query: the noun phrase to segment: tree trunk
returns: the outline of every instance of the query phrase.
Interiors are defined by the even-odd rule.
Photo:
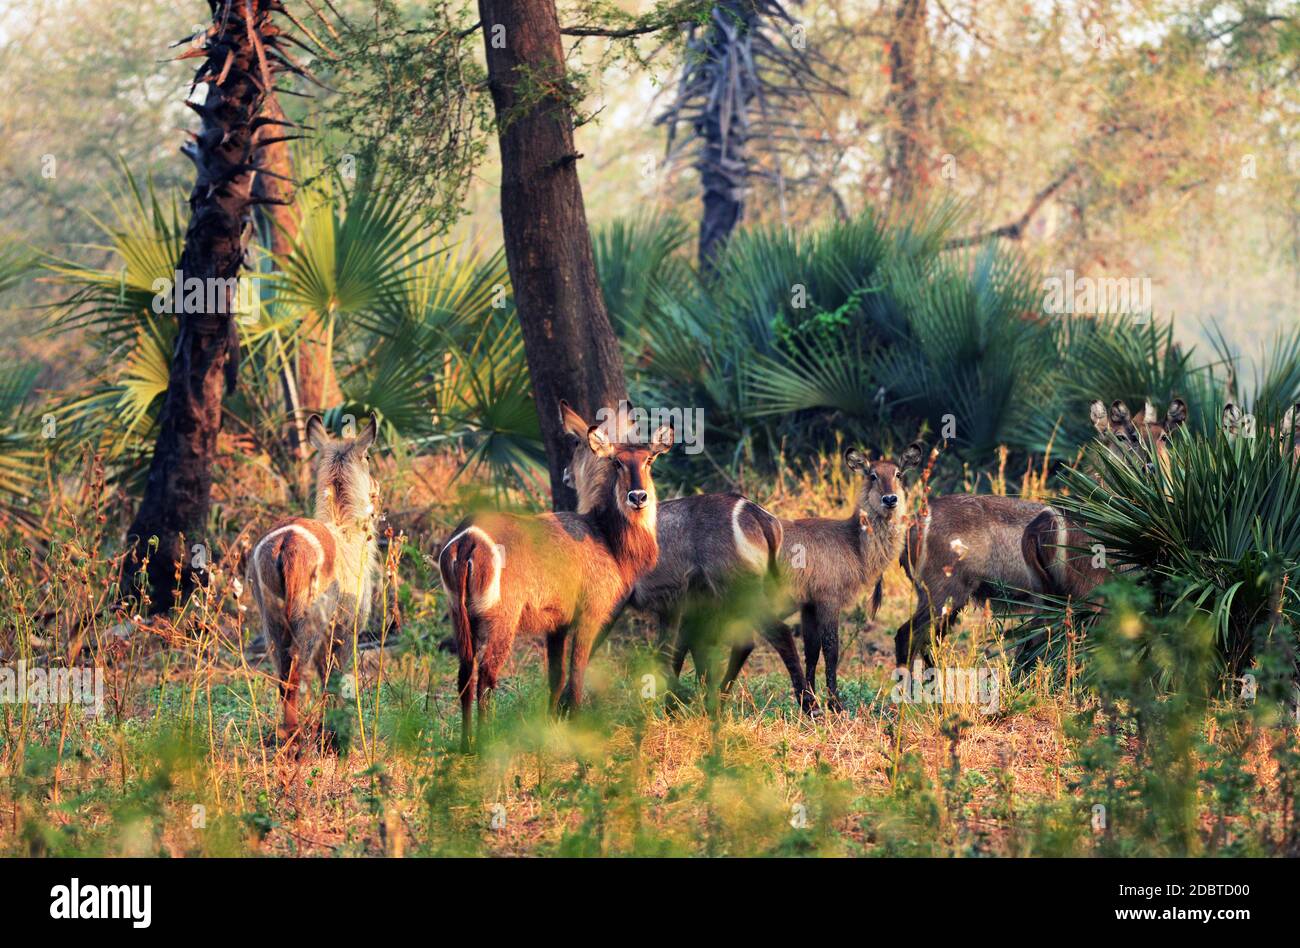
[[[294,167],[289,142],[284,140],[286,129],[294,127],[285,115],[276,94],[269,94],[264,101],[261,114],[266,123],[258,130],[259,138],[267,143],[257,153],[258,168],[271,174],[258,174],[254,181],[254,195],[267,202],[259,206],[259,213],[265,220],[268,249],[281,260],[292,252],[299,230],[299,217],[293,205],[295,197],[293,178]],[[281,380],[288,422],[284,430],[290,456],[298,461],[298,479],[291,485],[300,501],[309,495],[312,472],[305,462],[309,453],[304,426],[309,412],[302,395],[305,378],[310,379],[309,389],[317,394],[327,387],[319,382],[319,360],[302,358],[301,352],[314,338],[308,339],[317,328],[304,325],[299,341],[299,357],[281,368]],[[325,364],[332,378],[332,365],[326,360]]]
[[[890,183],[890,201],[897,206],[907,206],[928,182],[924,166],[925,157],[923,143],[924,132],[919,73],[923,56],[928,47],[926,0],[900,0],[895,16],[894,28],[889,48],[890,66],[890,88],[886,98],[886,106],[892,120],[888,136],[887,161]]]
[[[209,0],[214,19],[200,52],[204,59],[194,83],[207,83],[204,104],[188,103],[201,116],[201,131],[182,150],[196,164],[196,181],[189,200],[191,211],[179,268],[183,281],[179,325],[157,437],[143,499],[129,529],[119,588],[124,597],[139,595],[134,580],[146,558],[150,610],[158,612],[187,597],[211,560],[212,545],[205,535],[210,502],[211,470],[221,425],[223,395],[234,387],[238,368],[238,335],[234,320],[236,287],[251,229],[256,121],[276,70],[262,51],[276,44],[269,27],[273,0]],[[203,291],[193,303],[184,291],[197,280]]]
[[[548,459],[554,509],[574,509],[577,496],[563,484],[562,474],[571,454],[556,405],[564,397],[588,418],[626,398],[626,386],[619,347],[601,294],[577,171],[571,108],[556,8],[552,0],[479,0],[491,91],[497,119],[502,169],[501,208],[506,256]]]
[[[728,0],[712,9],[712,22],[703,52],[707,62],[718,75],[716,91],[710,97],[697,130],[703,139],[697,167],[701,177],[703,209],[699,232],[698,261],[701,273],[712,273],[718,256],[743,215],[744,199],[750,178],[749,131],[748,113],[756,91],[750,72],[742,64],[753,55],[748,43],[758,24],[758,12],[751,4],[740,0]]]

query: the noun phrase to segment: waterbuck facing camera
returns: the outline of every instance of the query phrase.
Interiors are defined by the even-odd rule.
[[[563,400],[559,407],[568,424],[584,433],[585,454],[607,474],[600,484],[580,493],[580,509],[532,516],[492,513],[466,517],[455,529],[439,555],[439,569],[447,597],[459,655],[458,687],[462,713],[461,750],[470,750],[470,711],[476,701],[480,734],[490,698],[518,633],[544,638],[552,712],[581,704],[585,671],[593,645],[639,578],[655,566],[658,555],[656,531],[657,499],[651,472],[654,460],[673,446],[674,430],[666,425],[655,432],[647,444],[631,443],[586,422]]]

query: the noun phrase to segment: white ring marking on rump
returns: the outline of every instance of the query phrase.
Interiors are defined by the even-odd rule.
[[[742,498],[736,502],[731,515],[733,538],[737,552],[741,559],[753,567],[762,568],[766,566],[767,560],[767,550],[754,544],[745,533],[740,523],[740,515],[748,501]]]

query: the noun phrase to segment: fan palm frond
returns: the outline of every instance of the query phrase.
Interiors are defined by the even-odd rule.
[[[300,229],[293,250],[278,262],[281,273],[277,290],[278,302],[299,308],[308,318],[333,320],[344,316],[341,324],[346,331],[350,317],[375,318],[375,314],[404,311],[409,285],[429,254],[424,251],[428,238],[401,198],[380,186],[365,186],[348,190],[332,178],[324,178],[314,187],[302,192]]]
[[[37,426],[30,423],[27,408],[39,371],[38,365],[0,365],[0,523],[25,523],[31,516],[23,509],[23,503],[30,498],[38,480],[43,452],[39,448],[41,433]]]

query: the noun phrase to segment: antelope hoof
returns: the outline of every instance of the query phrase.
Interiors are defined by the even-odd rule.
[[[828,697],[826,704],[826,711],[831,714],[840,715],[844,713],[844,708],[838,694],[833,694]]]
[[[822,711],[818,704],[815,694],[810,691],[803,691],[797,695],[801,711],[811,718],[817,718],[821,716]]]

